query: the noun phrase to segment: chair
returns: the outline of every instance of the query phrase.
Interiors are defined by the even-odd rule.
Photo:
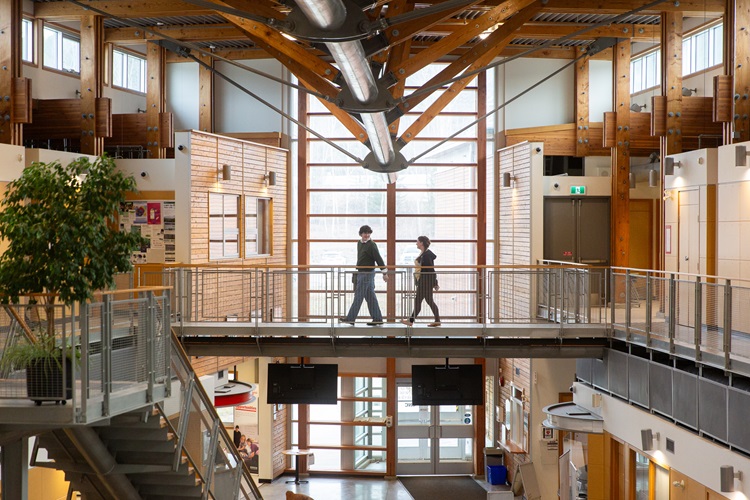
[[[307,495],[299,493],[295,493],[291,491],[286,491],[286,500],[314,500],[313,498]]]

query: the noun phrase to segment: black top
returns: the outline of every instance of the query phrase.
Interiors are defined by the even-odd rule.
[[[369,239],[365,244],[360,239],[357,244],[357,271],[373,271],[373,268],[366,268],[377,265],[384,269],[385,269],[385,263],[380,254],[377,246],[375,242]]]
[[[421,266],[420,273],[435,273],[434,263],[436,256],[431,250],[427,249],[416,259],[417,263]]]

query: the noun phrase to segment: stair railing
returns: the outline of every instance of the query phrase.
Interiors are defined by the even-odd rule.
[[[194,371],[187,355],[175,334],[172,333],[172,355],[171,360],[173,371],[181,385],[179,393],[180,397],[179,408],[172,408],[173,412],[163,408],[159,408],[177,439],[174,470],[178,467],[184,455],[195,469],[204,485],[203,499],[213,498],[262,499],[261,494],[233,441],[224,427],[211,399],[206,392]],[[195,433],[197,427],[200,431],[201,440],[187,439],[188,432]],[[172,415],[172,422],[167,415]],[[173,420],[178,420],[176,426]]]

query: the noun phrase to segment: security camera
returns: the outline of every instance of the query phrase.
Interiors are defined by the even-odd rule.
[[[186,147],[182,145],[178,145],[177,149],[180,151],[183,151],[185,148]]]
[[[542,151],[542,148],[540,147],[536,147],[535,150],[538,154],[539,153]]]
[[[146,178],[148,176],[148,172],[146,171],[142,171],[141,170],[140,175],[142,178]]]
[[[554,183],[553,186],[554,189],[559,189],[559,185],[558,183]]]

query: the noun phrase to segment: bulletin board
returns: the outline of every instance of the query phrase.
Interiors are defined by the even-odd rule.
[[[170,263],[175,262],[175,200],[138,200],[136,201],[128,201],[121,204],[119,216],[119,226],[121,231],[127,231],[141,234],[147,241],[143,246],[132,254],[131,259],[134,264],[157,263]]]

